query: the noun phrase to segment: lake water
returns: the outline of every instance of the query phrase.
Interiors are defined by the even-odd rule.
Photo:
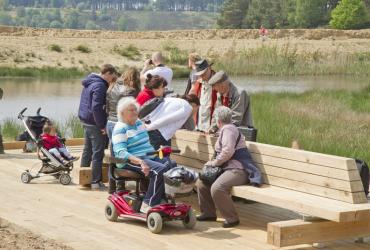
[[[4,92],[3,98],[0,102],[0,121],[9,118],[17,119],[17,115],[24,107],[28,107],[28,111],[24,114],[32,115],[36,112],[37,108],[42,107],[42,114],[56,120],[63,121],[72,114],[77,114],[79,99],[82,87],[79,79],[72,80],[50,81],[27,78],[0,78],[0,87]],[[357,90],[362,88],[370,84],[370,77],[366,78],[354,78],[338,76],[332,77],[261,77],[251,77],[231,77],[232,81],[238,86],[245,89],[250,93],[266,91],[273,92],[302,92],[313,89],[334,89]],[[185,90],[186,80],[182,79],[176,79],[173,83],[173,87],[176,93],[181,93]]]

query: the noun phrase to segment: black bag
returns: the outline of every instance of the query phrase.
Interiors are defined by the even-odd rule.
[[[140,109],[138,115],[139,119],[143,119],[145,117],[158,107],[164,100],[164,98],[162,97],[156,97],[146,102]]]
[[[355,159],[357,167],[358,167],[359,172],[366,196],[369,194],[369,168],[367,164],[363,160]]]
[[[208,185],[212,185],[216,180],[223,172],[223,167],[227,162],[222,165],[222,166],[218,167],[214,167],[205,165],[202,170],[202,171],[199,175],[199,179],[203,181],[204,183]],[[239,142],[241,137],[241,133],[239,131],[239,135],[236,142],[235,147],[236,148]],[[217,154],[216,151],[213,158],[215,158]]]

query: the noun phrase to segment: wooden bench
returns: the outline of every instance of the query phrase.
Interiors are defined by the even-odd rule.
[[[233,195],[239,197],[283,208],[307,215],[325,219],[320,221],[310,221],[298,220],[268,223],[268,243],[280,247],[307,243],[311,243],[355,237],[370,236],[370,204],[365,196],[362,183],[354,160],[352,159],[317,153],[247,141],[247,146],[256,164],[263,174],[264,183],[263,187],[242,186],[234,187],[232,191]],[[172,156],[178,163],[189,167],[201,169],[206,161],[211,159],[214,151],[215,137],[194,132],[179,130],[172,140],[172,146],[181,150],[181,153]]]

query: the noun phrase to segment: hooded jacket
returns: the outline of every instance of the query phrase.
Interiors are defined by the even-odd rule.
[[[105,109],[106,98],[106,94],[108,87],[108,83],[100,76],[93,73],[89,75],[82,81],[83,89],[81,95],[78,115],[81,122],[90,125],[96,125],[100,129],[104,129],[106,125],[107,119],[107,115]]]

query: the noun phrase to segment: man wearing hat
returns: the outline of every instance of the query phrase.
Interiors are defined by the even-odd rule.
[[[203,59],[195,63],[196,67],[196,71],[195,75],[199,77],[190,90],[189,94],[195,94],[199,99],[200,105],[197,117],[197,126],[198,130],[204,131],[208,131],[210,129],[211,123],[212,118],[216,103],[217,99],[217,92],[207,83],[210,79],[215,73],[211,68],[212,64],[209,64],[207,60]]]
[[[214,90],[218,93],[217,98],[217,106],[225,106],[230,108],[233,112],[232,117],[232,123],[238,127],[253,127],[253,122],[251,110],[250,99],[246,91],[239,89],[232,83],[227,75],[224,71],[219,71],[211,77],[208,83],[212,86],[213,90]],[[211,133],[217,131],[217,126],[213,118],[211,129],[208,131]]]

